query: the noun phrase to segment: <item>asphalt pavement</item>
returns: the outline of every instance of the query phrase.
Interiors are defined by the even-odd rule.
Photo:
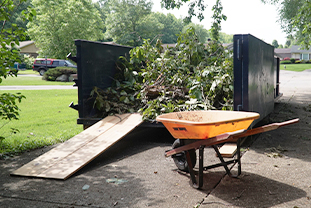
[[[280,91],[284,94],[275,105],[275,111],[266,119],[268,123],[279,122],[296,118],[300,119],[299,123],[287,126],[254,136],[243,143],[242,168],[242,175],[238,178],[233,178],[227,175],[223,167],[208,170],[204,172],[204,183],[202,189],[198,190],[191,186],[189,174],[178,171],[172,159],[164,156],[165,151],[169,149],[174,140],[165,128],[139,127],[74,175],[65,181],[59,180],[19,177],[11,177],[10,173],[35,158],[54,147],[47,147],[25,153],[21,155],[0,161],[0,207],[78,207],[129,207],[133,208],[148,207],[170,208],[239,207],[287,207],[295,208],[311,207],[311,153],[310,149],[311,143],[310,131],[311,117],[311,72],[308,70],[303,72],[297,72],[281,71],[280,78],[281,82]],[[205,148],[204,155],[204,166],[220,162],[212,148]],[[236,172],[235,165],[231,171]]]

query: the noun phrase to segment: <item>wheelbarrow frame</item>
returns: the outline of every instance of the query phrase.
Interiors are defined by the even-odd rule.
[[[249,130],[241,130],[233,132],[222,134],[211,138],[199,140],[186,145],[181,146],[177,148],[166,151],[165,156],[167,157],[176,155],[176,154],[184,152],[188,164],[188,168],[190,175],[192,184],[194,188],[200,189],[203,185],[203,171],[214,168],[222,166],[225,168],[227,174],[232,177],[238,177],[241,173],[241,154],[240,149],[241,143],[241,139],[248,136],[269,131],[274,130],[280,127],[292,124],[299,122],[299,118],[279,123],[275,123],[263,126]],[[236,159],[228,160],[230,161],[225,161],[223,157],[220,153],[216,145],[219,144],[225,143],[227,142],[237,142],[237,146]],[[203,163],[204,153],[204,147],[212,146],[221,162],[216,164],[204,167]],[[197,180],[193,168],[194,168],[190,156],[189,151],[199,149],[199,163],[198,178]],[[237,175],[233,175],[228,167],[228,165],[233,163],[238,164],[238,171]]]

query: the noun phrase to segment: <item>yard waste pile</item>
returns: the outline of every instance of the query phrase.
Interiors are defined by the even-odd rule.
[[[221,110],[233,110],[233,52],[223,47],[221,43],[214,41],[210,41],[206,44],[200,43],[193,28],[189,28],[185,33],[181,33],[175,46],[164,49],[159,39],[154,45],[148,40],[144,40],[144,45],[131,49],[129,58],[121,57],[117,65],[118,72],[116,76],[112,78],[114,82],[112,86],[106,89],[101,89],[96,87],[91,91],[90,100],[96,110],[95,117],[105,117],[109,115],[136,112],[140,112],[143,116],[143,120],[154,121],[157,116],[165,113],[181,111],[204,110],[214,109]]]

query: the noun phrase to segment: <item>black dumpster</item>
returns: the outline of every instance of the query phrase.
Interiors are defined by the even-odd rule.
[[[234,42],[233,46],[234,56],[234,110],[239,111],[250,111],[260,113],[261,117],[257,122],[265,117],[273,111],[275,99],[281,96],[279,92],[279,58],[274,55],[274,47],[264,42],[249,34],[242,34],[240,35],[234,35]],[[120,56],[126,56],[132,48],[118,45],[80,40],[75,41],[77,49],[77,57],[74,57],[77,63],[78,79],[76,82],[78,86],[78,106],[74,106],[79,112],[78,124],[82,124],[86,127],[92,125],[102,119],[92,117],[94,111],[93,106],[93,102],[90,98],[90,93],[94,86],[104,89],[111,86],[116,70],[116,63]]]
[[[249,34],[244,34],[240,35],[234,35],[234,111],[245,111],[258,112],[261,116],[261,120],[274,110],[274,100],[281,96],[279,92],[279,58],[274,55],[274,47],[264,42]]]
[[[92,118],[93,110],[93,101],[89,100],[91,92],[94,86],[103,89],[110,87],[113,81],[114,76],[116,72],[116,63],[119,59],[120,56],[127,56],[127,55],[131,49],[131,47],[122,46],[114,44],[105,43],[88,41],[84,40],[76,40],[75,43],[77,50],[77,56],[73,58],[77,61],[77,77],[76,84],[78,87],[78,106],[75,107],[79,112],[79,117],[77,121],[78,124],[82,124],[86,127],[92,125],[102,118]]]

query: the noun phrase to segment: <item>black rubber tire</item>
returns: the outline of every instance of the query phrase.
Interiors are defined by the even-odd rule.
[[[173,159],[175,164],[179,170],[186,172],[189,172],[188,168],[188,164],[186,159],[185,152],[182,152],[172,156]],[[188,151],[190,155],[191,160],[193,167],[196,165],[196,159],[197,161],[196,155],[196,151],[193,149]],[[173,150],[174,149],[179,147],[182,146],[181,143],[180,139],[176,139],[172,146]]]
[[[45,69],[40,69],[39,72],[39,73],[42,77],[46,71]]]

